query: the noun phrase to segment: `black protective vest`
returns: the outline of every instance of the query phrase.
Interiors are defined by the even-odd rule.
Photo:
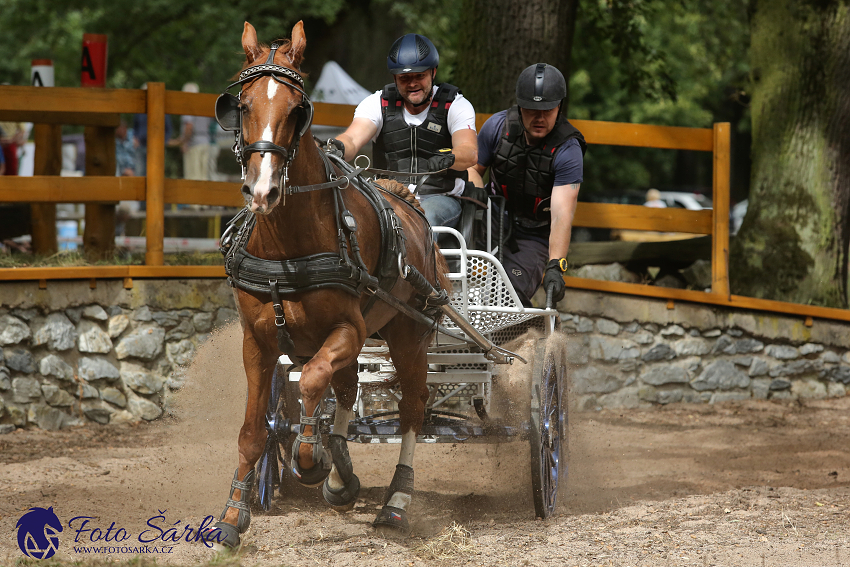
[[[436,155],[440,149],[452,148],[452,137],[448,127],[447,118],[449,107],[460,92],[457,87],[444,83],[439,85],[433,97],[426,119],[419,126],[410,126],[405,122],[403,114],[403,102],[394,84],[385,85],[381,98],[383,121],[382,129],[375,142],[373,154],[376,168],[413,173],[429,171],[428,159]],[[429,176],[419,188],[419,194],[434,194],[447,193],[453,190],[456,178],[467,179],[467,173],[453,170],[449,170],[441,174]],[[418,183],[420,178],[397,178],[402,183]]]
[[[559,117],[552,131],[540,143],[529,147],[524,136],[524,131],[517,105],[507,111],[503,133],[497,145],[492,166],[497,182],[497,191],[504,195],[511,204],[510,208],[517,216],[539,221],[550,221],[550,202],[555,176],[553,165],[555,156],[560,146],[570,139],[577,138],[583,155],[587,147],[583,135],[564,118]]]

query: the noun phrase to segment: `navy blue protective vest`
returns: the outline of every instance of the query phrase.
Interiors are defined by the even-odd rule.
[[[550,202],[555,176],[553,164],[558,148],[570,139],[577,138],[583,155],[586,149],[586,144],[582,134],[564,118],[559,117],[552,131],[539,143],[530,147],[526,141],[518,107],[514,106],[507,111],[503,132],[496,148],[492,166],[498,185],[495,189],[507,198],[510,208],[517,216],[538,221],[550,221]]]
[[[403,102],[394,84],[389,84],[384,87],[381,98],[383,125],[380,133],[375,141],[373,155],[376,168],[413,173],[429,171],[428,159],[436,155],[440,149],[452,148],[452,137],[448,127],[447,116],[451,104],[460,92],[457,87],[444,83],[439,85],[433,97],[426,119],[419,126],[410,126],[405,122],[403,114]],[[419,189],[419,194],[438,194],[450,192],[454,187],[456,178],[467,179],[467,173],[453,170],[449,170],[441,174],[429,176]],[[402,183],[417,183],[419,178],[400,179]]]

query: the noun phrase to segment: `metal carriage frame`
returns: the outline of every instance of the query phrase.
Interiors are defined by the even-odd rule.
[[[448,227],[434,227],[434,233],[452,235],[459,247],[441,250],[454,269],[448,275],[453,284],[451,304],[472,327],[494,345],[502,345],[525,334],[532,326],[542,331],[529,361],[517,356],[488,357],[473,341],[458,340],[466,337],[463,329],[448,320],[442,324],[454,337],[437,332],[427,353],[429,397],[424,426],[417,439],[421,443],[490,443],[511,440],[526,440],[530,443],[533,498],[536,516],[546,518],[555,511],[558,487],[566,484],[568,455],[566,362],[564,350],[546,341],[559,324],[558,310],[523,307],[494,249],[487,251],[468,248],[460,232]],[[349,424],[348,441],[363,443],[400,443],[398,407],[399,393],[387,385],[396,374],[386,345],[382,340],[369,339],[358,357],[359,385],[354,419]],[[261,462],[259,499],[266,510],[271,506],[271,494],[278,484],[284,488],[287,483],[279,481],[278,465],[285,469],[292,435],[296,434],[300,426],[292,417],[299,415],[299,368],[283,354],[276,369],[267,416],[269,439]],[[490,410],[495,383],[505,374],[509,365],[526,365],[529,407],[521,409],[521,420],[508,422],[495,418]],[[336,403],[330,388],[325,398],[319,428],[323,435],[330,434]],[[490,217],[487,213],[486,231],[490,242]]]

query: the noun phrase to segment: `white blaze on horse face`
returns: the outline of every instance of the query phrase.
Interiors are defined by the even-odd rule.
[[[263,213],[271,209],[272,204],[267,202],[272,182],[273,169],[271,163],[273,152],[266,152],[262,159],[259,175],[253,189],[253,196],[252,211]],[[267,95],[270,107],[278,87],[277,81],[269,79],[267,87]],[[273,142],[273,131],[271,125],[271,121],[264,128],[261,139],[264,141]]]
[[[256,209],[261,213],[270,208],[271,204],[267,202],[267,198],[270,191],[273,171],[271,163],[273,152],[266,152],[262,157],[259,176],[253,188],[253,199],[252,210]],[[262,134],[262,140],[272,142],[273,138],[271,126],[267,125]]]

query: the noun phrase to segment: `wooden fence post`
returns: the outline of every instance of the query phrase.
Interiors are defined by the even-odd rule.
[[[115,215],[116,203],[103,204],[99,203],[85,203],[85,226],[83,238],[83,246],[86,257],[90,261],[106,259],[111,259],[114,253],[115,243]],[[84,130],[84,137],[86,150],[85,161],[85,176],[115,176],[116,164],[115,127],[87,126]]]
[[[61,147],[61,125],[35,124],[33,133],[35,144],[34,167],[33,176],[60,175],[62,162]],[[56,205],[52,203],[31,203],[30,208],[32,248],[34,254],[55,254],[58,250],[56,220]],[[41,87],[52,87],[55,85],[52,59],[36,59],[31,61],[31,85]]]
[[[730,298],[730,291],[728,267],[729,263],[729,225],[730,203],[730,123],[715,123],[713,129],[714,146],[713,151],[713,227],[712,250],[712,293]]]
[[[62,158],[61,147],[61,125],[53,124],[35,124],[33,134],[35,143],[34,166],[33,174],[37,176],[57,175],[61,173]],[[31,232],[33,253],[48,255],[57,253],[56,203],[31,203],[30,207],[31,215]]]
[[[165,83],[149,83],[146,91],[147,99],[147,161],[146,184],[146,251],[145,264],[150,265],[163,265],[164,261],[164,218],[165,140]]]

